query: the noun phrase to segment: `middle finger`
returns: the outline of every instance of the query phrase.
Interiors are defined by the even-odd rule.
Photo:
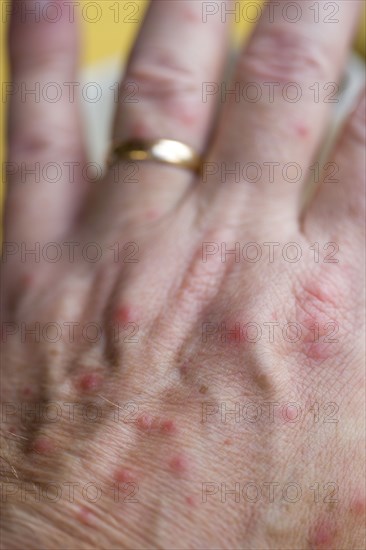
[[[203,204],[216,195],[217,209],[222,213],[224,202],[229,207],[225,210],[232,220],[234,210],[241,219],[244,211],[257,220],[259,208],[262,213],[260,219],[265,223],[273,221],[278,216],[286,218],[287,225],[297,227],[300,190],[313,156],[323,136],[331,106],[336,102],[337,83],[344,63],[360,9],[360,2],[314,2],[290,3],[283,1],[268,4],[252,38],[240,57],[234,79],[228,89],[238,91],[221,96],[225,104],[217,138],[211,156],[214,166],[207,163],[206,181],[203,187]]]

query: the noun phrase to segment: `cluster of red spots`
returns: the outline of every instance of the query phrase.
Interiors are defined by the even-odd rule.
[[[137,419],[137,425],[139,429],[145,432],[158,432],[169,435],[173,435],[177,433],[177,426],[174,420],[168,419],[163,419],[160,417],[154,417],[147,413],[142,413]]]
[[[176,454],[169,459],[168,464],[169,468],[172,473],[180,475],[187,474],[190,470],[190,465],[189,461],[185,455],[183,454]]]
[[[42,436],[38,436],[34,441],[32,445],[32,450],[38,454],[43,455],[49,455],[54,453],[55,451],[55,446],[54,442],[50,439],[46,437]]]
[[[93,372],[88,373],[84,373],[79,376],[76,380],[76,388],[82,392],[89,393],[93,393],[101,389],[103,382],[103,376],[99,373]]]

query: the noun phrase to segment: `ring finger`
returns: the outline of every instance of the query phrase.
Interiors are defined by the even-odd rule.
[[[120,89],[136,90],[136,102],[118,102],[113,133],[113,142],[118,144],[131,139],[153,140],[163,138],[176,140],[186,143],[199,154],[205,149],[207,138],[212,122],[216,101],[213,97],[207,102],[202,102],[202,82],[216,80],[222,72],[226,56],[228,33],[227,25],[223,25],[218,17],[204,23],[202,15],[203,2],[195,0],[176,0],[170,3],[163,0],[154,0],[151,4],[133,51]],[[194,174],[188,170],[152,162],[138,162],[133,168],[129,161],[119,161],[108,173],[102,190],[97,192],[99,200],[93,201],[99,211],[92,216],[107,216],[106,224],[112,218],[126,222],[126,216],[132,217],[134,223],[148,219],[158,218],[173,207],[193,180]]]

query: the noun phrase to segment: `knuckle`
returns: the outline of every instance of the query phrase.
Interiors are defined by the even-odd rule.
[[[152,59],[143,59],[132,64],[127,79],[134,82],[137,87],[139,98],[144,101],[146,100],[164,104],[171,101],[175,104],[197,97],[200,92],[199,83],[191,69],[186,68],[175,59],[165,55],[166,56],[157,56]]]
[[[19,171],[16,176],[23,173],[25,175],[37,169],[38,163],[40,172],[45,169],[45,164],[50,163],[61,168],[63,159],[70,161],[81,157],[82,153],[81,144],[73,137],[70,138],[70,131],[65,127],[59,126],[54,132],[59,136],[57,141],[51,136],[41,130],[35,128],[25,133],[21,136],[14,137],[9,143],[9,162],[14,163],[18,165]]]
[[[36,158],[38,159],[40,153],[49,150],[52,142],[49,136],[44,133],[32,129],[31,131],[23,133],[22,137],[11,140],[10,144],[10,160],[14,162],[17,161],[19,162],[29,160],[30,164]]]
[[[249,46],[243,57],[241,70],[245,74],[253,76],[262,80],[270,79],[281,82],[296,81],[303,81],[311,78],[323,80],[327,77],[329,64],[329,53],[322,44],[315,42],[306,36],[302,36],[292,31],[280,29],[270,29],[267,33],[257,37]]]

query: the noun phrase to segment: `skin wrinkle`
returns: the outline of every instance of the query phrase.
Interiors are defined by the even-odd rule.
[[[289,29],[273,27],[272,31],[268,29],[267,33],[249,47],[246,51],[246,56],[241,59],[245,66],[241,71],[257,77],[262,81],[277,82],[302,82],[306,79],[314,81],[326,81],[329,74],[329,58],[333,53],[324,42],[313,41],[308,34],[301,35]]]

